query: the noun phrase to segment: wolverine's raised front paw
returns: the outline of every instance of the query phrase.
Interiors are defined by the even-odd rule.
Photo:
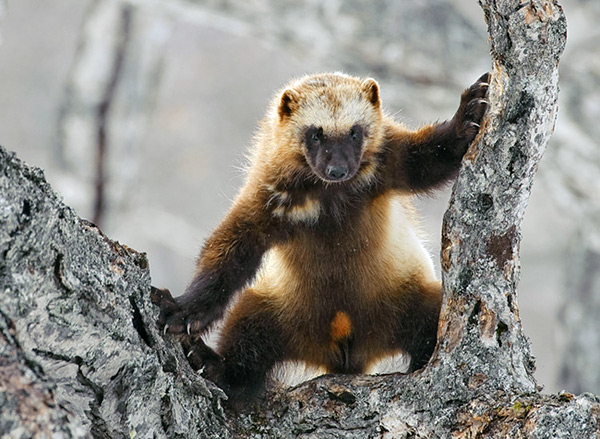
[[[486,73],[479,78],[475,83],[462,93],[459,107],[452,120],[452,122],[456,135],[465,146],[468,146],[476,136],[479,131],[481,122],[489,104],[487,97],[488,87],[489,89],[490,74]]]
[[[184,295],[176,298],[173,298],[169,290],[152,287],[151,296],[152,302],[160,307],[161,312],[159,318],[158,323],[163,332],[178,335],[189,335],[203,332],[216,320],[222,316],[223,312],[223,307],[214,304],[209,307],[202,307],[195,303]]]

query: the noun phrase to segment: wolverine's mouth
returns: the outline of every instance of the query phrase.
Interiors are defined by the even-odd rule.
[[[339,166],[329,165],[325,170],[324,175],[319,175],[320,178],[326,182],[331,183],[341,183],[347,181],[351,179],[355,176],[357,172],[356,170],[352,171],[346,166]]]
[[[307,161],[311,169],[316,176],[323,181],[329,183],[342,183],[352,179],[358,174],[362,164],[360,158],[355,158],[349,159],[345,157],[342,159],[336,159],[336,157],[326,157],[328,158],[317,157],[315,161],[311,160],[311,157],[307,157]]]
[[[334,165],[327,165],[324,170],[319,169],[315,169],[312,165],[311,168],[317,177],[321,180],[327,183],[342,183],[350,180],[357,175],[359,169],[350,169],[346,166]]]

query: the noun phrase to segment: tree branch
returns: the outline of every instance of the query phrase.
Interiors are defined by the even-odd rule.
[[[481,1],[491,38],[494,70],[489,96],[491,105],[481,138],[472,146],[465,159],[445,217],[442,240],[442,262],[445,296],[441,319],[442,323],[440,351],[451,354],[442,357],[442,362],[467,374],[497,375],[493,386],[505,390],[534,391],[533,364],[528,341],[522,333],[516,298],[516,289],[519,278],[520,227],[537,167],[554,127],[556,117],[558,90],[558,59],[564,47],[566,36],[566,23],[559,4],[548,1],[532,1],[517,8],[505,2]],[[478,356],[483,361],[474,364],[466,359]]]
[[[53,194],[40,169],[29,169],[0,147],[0,289],[2,296],[0,303],[0,432],[12,438],[44,438],[60,431],[66,437],[132,437],[176,437],[180,433],[188,437],[223,430],[224,423],[219,401],[221,392],[192,371],[178,346],[162,338],[154,324],[158,314],[149,300],[150,278],[146,256],[111,241],[90,223],[80,219]]]

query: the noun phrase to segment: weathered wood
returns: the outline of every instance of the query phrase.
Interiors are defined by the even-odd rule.
[[[0,436],[12,438],[45,438],[61,432],[67,437],[132,437],[176,437],[179,432],[190,438],[190,431],[219,432],[225,423],[219,416],[219,390],[212,387],[192,371],[178,346],[162,338],[155,325],[157,311],[149,301],[150,277],[146,256],[110,240],[92,224],[80,219],[62,203],[46,182],[41,170],[27,167],[0,147],[0,354]]]

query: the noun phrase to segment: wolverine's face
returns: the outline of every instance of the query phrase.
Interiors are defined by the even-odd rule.
[[[311,126],[306,129],[304,137],[305,156],[314,173],[323,180],[330,182],[341,182],[350,179],[356,175],[360,166],[363,151],[364,129],[360,124],[354,124],[351,128],[341,132],[327,132],[320,126]]]
[[[294,84],[282,93],[278,110],[281,121],[293,130],[306,161],[312,172],[322,180],[328,182],[343,182],[353,178],[368,166],[374,152],[373,150],[380,142],[381,110],[377,83],[371,79],[361,80],[338,74],[326,74],[309,77]]]

